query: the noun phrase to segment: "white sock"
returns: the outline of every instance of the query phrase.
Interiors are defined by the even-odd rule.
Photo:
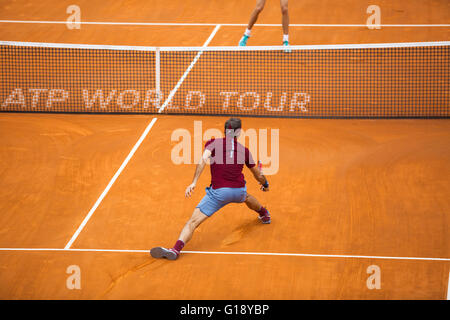
[[[289,35],[287,34],[283,34],[283,42],[287,41],[288,43],[289,41]]]
[[[250,37],[251,33],[251,30],[247,28],[248,29],[246,29],[244,34],[249,37]]]

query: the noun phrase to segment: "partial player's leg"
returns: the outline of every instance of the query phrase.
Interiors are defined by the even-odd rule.
[[[256,5],[252,13],[251,14],[249,22],[246,30],[244,34],[239,43],[240,46],[246,46],[248,38],[249,38],[251,34],[251,30],[253,26],[256,22],[261,11],[263,10],[265,3],[266,0],[256,0]]]
[[[208,216],[201,212],[199,208],[195,208],[195,209],[191,217],[186,224],[182,230],[180,234],[179,239],[180,240],[185,244],[189,241],[190,241],[195,230],[200,224],[208,218]]]
[[[191,239],[196,228],[205,220],[226,204],[226,202],[217,201],[218,198],[217,191],[208,186],[205,195],[193,212],[192,216],[185,225],[181,232],[179,237],[172,249],[160,247],[153,248],[150,252],[151,256],[155,258],[165,258],[171,260],[177,259],[186,243]]]
[[[195,208],[195,209],[191,217],[185,225],[180,234],[179,238],[175,244],[173,248],[169,249],[162,247],[156,247],[151,249],[150,253],[152,257],[157,258],[165,258],[170,260],[174,260],[178,258],[180,252],[186,243],[191,239],[194,232],[197,227],[204,221],[209,217],[202,213],[199,208]]]
[[[289,35],[288,37],[289,31],[289,23],[288,4],[288,0],[280,0],[280,3],[282,15],[282,19],[283,37],[283,45],[289,45]]]
[[[255,197],[249,194],[248,193],[245,201],[245,205],[246,203],[247,207],[255,211],[259,214],[259,219],[263,222],[261,223],[267,224],[271,223],[271,219],[270,214],[267,209],[263,207]]]

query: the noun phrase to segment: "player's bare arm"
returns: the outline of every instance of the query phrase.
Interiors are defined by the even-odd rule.
[[[266,178],[261,172],[261,170],[257,167],[259,166],[255,166],[251,168],[250,169],[254,177],[262,186],[262,190],[264,191],[268,191],[269,189],[268,182]]]
[[[207,161],[211,155],[211,151],[206,149],[203,154],[199,164],[197,164],[192,183],[186,188],[185,195],[186,197],[190,197],[192,194],[196,186],[197,182],[203,171],[207,163]]]

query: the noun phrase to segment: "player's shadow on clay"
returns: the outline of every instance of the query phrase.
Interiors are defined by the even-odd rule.
[[[251,220],[246,222],[235,228],[232,233],[227,236],[221,243],[222,246],[229,246],[234,244],[238,242],[243,238],[247,237],[252,231],[259,227],[264,227],[264,225],[257,219],[253,219]]]

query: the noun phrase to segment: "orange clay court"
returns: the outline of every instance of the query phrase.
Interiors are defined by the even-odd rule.
[[[244,169],[248,192],[256,196],[271,213],[272,223],[264,226],[245,205],[231,204],[217,212],[199,227],[177,261],[159,260],[150,257],[149,250],[156,246],[171,247],[210,182],[209,168],[205,168],[192,198],[184,198],[185,188],[191,183],[196,165],[174,164],[170,156],[176,144],[171,138],[175,129],[186,129],[194,136],[194,121],[201,121],[203,131],[222,128],[229,116],[149,114],[86,114],[1,112],[0,120],[0,299],[152,299],[156,300],[215,299],[265,299],[286,300],[311,299],[448,299],[450,263],[450,147],[449,96],[448,84],[441,89],[444,117],[431,119],[326,119],[241,117],[244,128],[279,130],[279,170],[269,177],[270,191],[263,193],[248,169]],[[254,0],[236,1],[183,0],[161,1],[77,1],[81,11],[81,29],[68,29],[65,23],[71,1],[19,1],[0,1],[0,41],[165,47],[237,46],[255,4]],[[299,0],[289,2],[290,27],[289,38],[292,45],[356,44],[449,41],[448,1],[379,1],[382,29],[368,29],[366,25],[368,1]],[[279,2],[268,0],[253,30],[249,46],[273,46],[281,44],[281,18]],[[69,266],[79,266],[81,288],[68,289]],[[368,280],[373,266],[380,268],[381,287],[369,289]],[[441,60],[448,71],[448,55]]]

